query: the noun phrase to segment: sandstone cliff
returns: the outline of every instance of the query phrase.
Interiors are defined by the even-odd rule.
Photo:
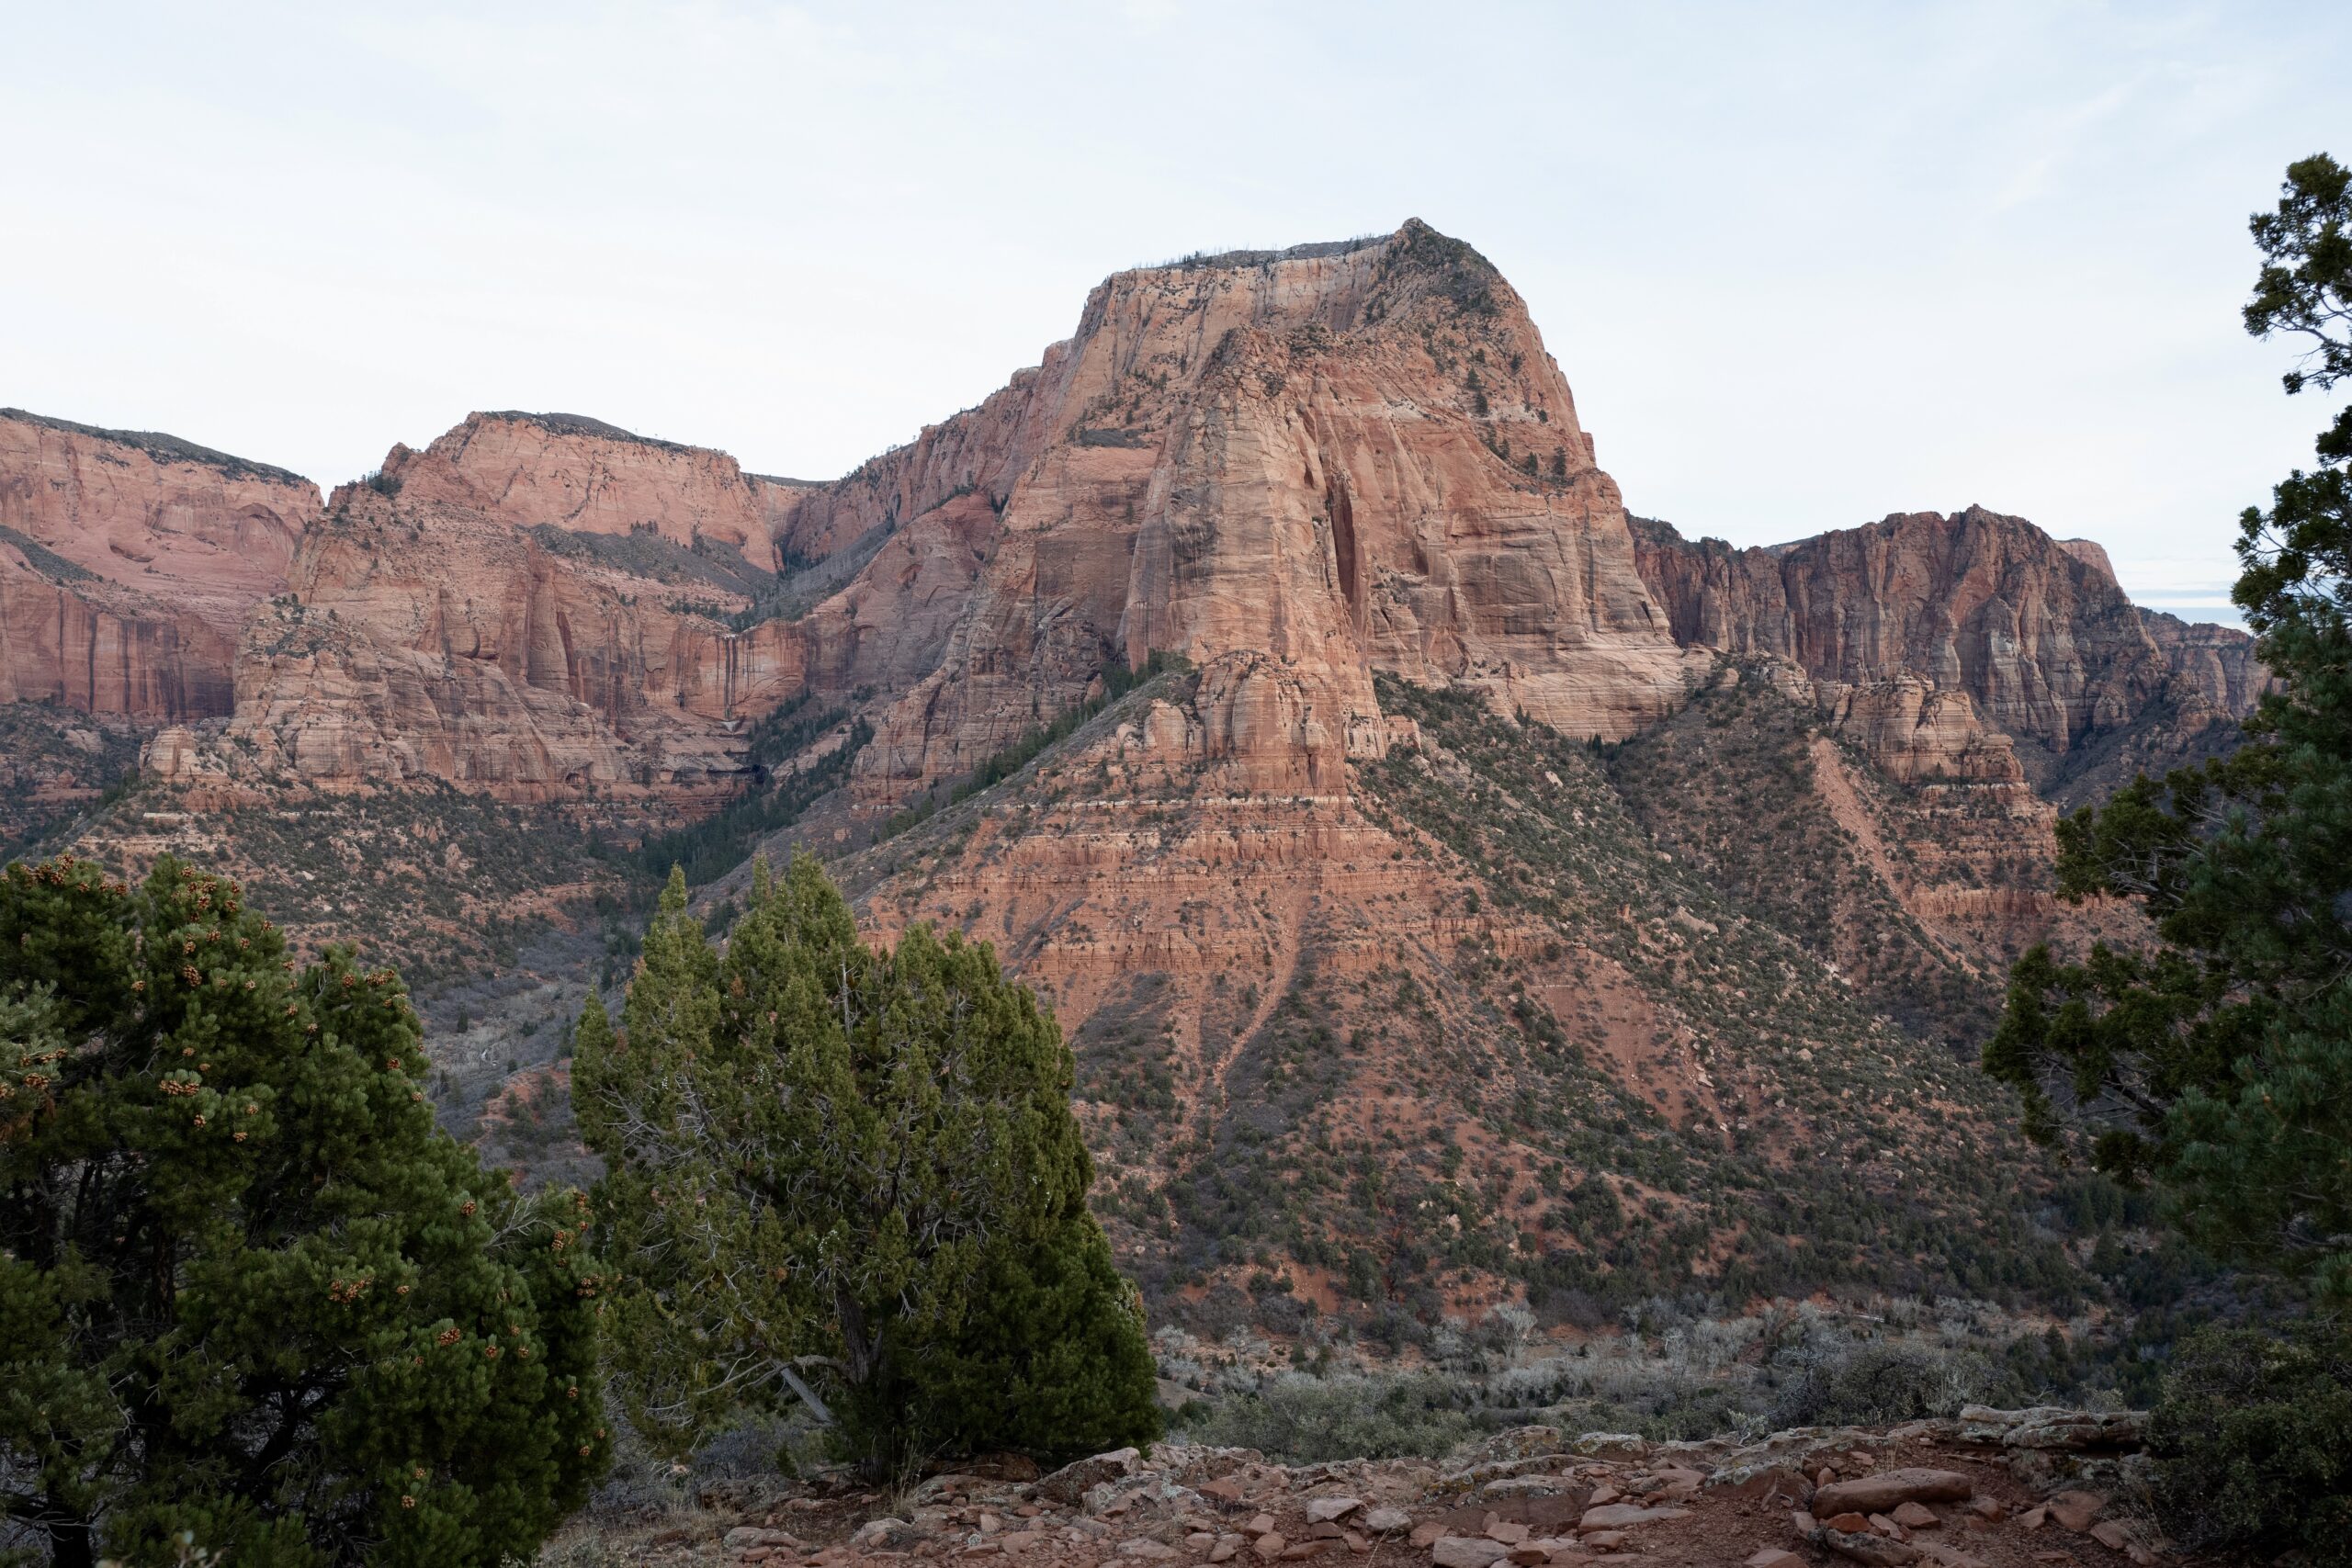
[[[728,624],[771,578],[744,560],[712,499],[735,502],[734,525],[757,521],[752,491],[723,455],[645,446],[654,479],[619,463],[632,447],[596,432],[566,438],[537,423],[478,416],[421,454],[395,455],[379,480],[342,488],[293,564],[292,593],[266,606],[245,627],[237,662],[235,715],[213,757],[232,759],[237,772],[341,788],[438,779],[510,799],[574,798],[592,792],[668,795],[688,807],[715,801],[740,784],[743,712],[763,713],[799,680],[798,646],[780,622],[740,635]],[[497,469],[498,485],[472,483],[468,454],[488,451],[508,461],[518,445],[534,452],[536,467]],[[164,777],[194,778],[213,769],[207,758],[158,748],[150,763]],[[660,474],[697,481],[671,487]]]
[[[1718,539],[1686,540],[1669,525],[1644,520],[1634,527],[1641,570],[1681,642],[1742,656],[1766,654],[1793,661],[1819,685],[1826,706],[1850,703],[1846,692],[1895,680],[1921,682],[1923,714],[1934,713],[1941,738],[1914,741],[1875,719],[1869,729],[1879,754],[1899,775],[1915,770],[1903,752],[1990,744],[1963,733],[1979,727],[2014,742],[2021,766],[2045,794],[2071,800],[2075,778],[2125,734],[2158,723],[2167,738],[2146,748],[2150,759],[2186,752],[2205,728],[2244,716],[2267,681],[2245,634],[2217,626],[2193,626],[2133,607],[2116,581],[2103,550],[2085,541],[2058,542],[2027,521],[1973,507],[1953,515],[1913,513],[1769,548],[1735,549]]]
[[[727,778],[729,729],[806,691],[876,705],[877,741],[859,759],[858,798],[888,809],[968,773],[1025,731],[1081,702],[1103,673],[1172,653],[1209,671],[1193,721],[1236,788],[1339,793],[1347,760],[1386,746],[1373,671],[1470,691],[1578,735],[1622,736],[1679,701],[1688,663],[1639,577],[1617,487],[1594,464],[1566,386],[1510,288],[1471,249],[1412,222],[1386,239],[1218,257],[1115,276],[1090,297],[1076,334],[989,400],[829,486],[747,476],[725,455],[639,437],[579,415],[476,414],[419,452],[398,446],[367,485],[346,488],[293,572],[296,597],[251,626],[238,667],[236,738],[300,778],[348,784],[427,775],[540,798],[622,784],[648,788]]]
[[[897,526],[959,494],[984,494],[999,514],[982,577],[933,673],[891,709],[860,774],[863,797],[889,805],[967,772],[1030,725],[1076,705],[1102,669],[1167,652],[1220,671],[1202,690],[1204,746],[1254,788],[1324,795],[1339,789],[1345,759],[1385,745],[1373,671],[1475,692],[1578,735],[1623,736],[1679,700],[1686,663],[1637,573],[1618,489],[1594,464],[1569,391],[1515,293],[1475,251],[1414,222],[1385,239],[1214,257],[1115,276],[1092,293],[1075,335],[989,400],[798,502],[786,522],[786,547],[803,557]]]
[[[176,736],[149,759],[160,777],[253,790],[275,777],[336,790],[436,780],[519,801],[626,795],[694,813],[714,807],[745,782],[745,727],[806,690],[905,689],[930,671],[969,593],[994,509],[965,493],[854,551],[854,570],[836,558],[778,577],[768,521],[808,491],[793,481],[747,477],[726,454],[643,439],[580,415],[476,414],[419,452],[397,446],[378,475],[339,490],[291,567],[291,591],[248,621],[235,663],[235,716],[220,741]]]
[[[0,701],[41,701],[153,723],[226,714],[232,701],[233,652],[240,625],[255,603],[283,591],[297,541],[320,507],[317,489],[300,477],[151,433],[107,431],[0,409]]]
[[[396,444],[380,470],[381,488],[420,502],[438,502],[524,526],[544,525],[593,534],[651,533],[689,548],[701,540],[755,557],[763,569],[770,566],[769,497],[727,454],[639,435],[585,415],[506,412],[474,413],[419,453]]]

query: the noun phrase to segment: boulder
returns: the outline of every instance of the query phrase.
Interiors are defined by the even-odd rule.
[[[1099,1484],[1136,1473],[1141,1457],[1138,1450],[1129,1447],[1079,1460],[1048,1474],[1035,1483],[1038,1496],[1066,1506],[1076,1506],[1090,1489]]]
[[[911,1521],[890,1517],[884,1517],[866,1521],[850,1537],[849,1545],[854,1549],[871,1551],[901,1550],[921,1539],[922,1533]]]
[[[1817,1543],[1838,1554],[1873,1568],[1901,1568],[1917,1561],[1922,1554],[1908,1544],[1892,1540],[1869,1530],[1845,1532],[1824,1525],[1816,1534]]]
[[[1437,1568],[1487,1568],[1507,1555],[1509,1548],[1502,1543],[1487,1538],[1442,1537],[1430,1548],[1432,1561]]]
[[[2155,1561],[2155,1553],[2132,1526],[2120,1519],[2106,1519],[2094,1524],[2088,1532],[2092,1538],[2111,1550],[2123,1553],[2141,1568],[2145,1568]]]
[[[1528,1497],[1557,1495],[1574,1488],[1574,1483],[1566,1477],[1555,1474],[1521,1474],[1502,1477],[1486,1483],[1480,1489],[1480,1495],[1489,1498]]]
[[[2107,1505],[2108,1499],[2100,1494],[2083,1491],[2068,1491],[2058,1494],[2046,1500],[2050,1517],[2065,1529],[2079,1533],[2086,1532]]]
[[[1588,1508],[1579,1520],[1577,1528],[1580,1534],[1607,1530],[1629,1529],[1648,1523],[1684,1517],[1690,1510],[1673,1506],[1649,1506],[1637,1504],[1621,1503]]]
[[[1812,1501],[1812,1512],[1825,1517],[1846,1512],[1884,1512],[1905,1502],[1963,1502],[1973,1495],[1974,1483],[1965,1472],[1921,1468],[1901,1468],[1847,1481],[1839,1481],[1819,1487]]]
[[[1138,1537],[1121,1541],[1116,1549],[1118,1555],[1124,1558],[1150,1561],[1171,1560],[1182,1555],[1177,1550],[1155,1540]]]
[[[1782,1463],[1738,1465],[1718,1472],[1709,1478],[1709,1485],[1727,1489],[1731,1496],[1742,1500],[1784,1501],[1797,1505],[1809,1501],[1815,1490],[1814,1483],[1795,1470]]]
[[[2144,1441],[2149,1416],[2144,1412],[2098,1413],[2072,1411],[2055,1413],[2018,1424],[2003,1437],[2005,1447],[2057,1451],[2138,1449]]]

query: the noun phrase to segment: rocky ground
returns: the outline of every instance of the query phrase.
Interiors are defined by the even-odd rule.
[[[1490,1437],[1448,1460],[1353,1461],[1286,1468],[1252,1450],[1175,1444],[1097,1455],[1046,1475],[1014,1459],[933,1475],[899,1494],[859,1488],[848,1477],[714,1483],[683,1511],[594,1508],[546,1549],[543,1564],[771,1564],[823,1568],[949,1559],[1010,1559],[1026,1568],[1088,1568],[1105,1563],[1232,1563],[1240,1568],[1327,1558],[1415,1568],[1743,1564],[1745,1568],[1924,1564],[1940,1568],[2145,1567],[2167,1554],[2155,1529],[2139,1515],[2142,1416],[2060,1410],[1996,1411],[1970,1406],[1958,1419],[1920,1420],[1884,1429],[1807,1427],[1750,1441],[1649,1442],[1630,1436],[1528,1427]]]

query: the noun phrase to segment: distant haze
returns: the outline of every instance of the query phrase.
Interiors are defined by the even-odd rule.
[[[2289,347],[2245,338],[2236,318],[2256,268],[2244,219],[2272,201],[2285,163],[2322,148],[2352,158],[2352,32],[2333,5],[1349,5],[786,6],[717,0],[696,5],[11,6],[0,131],[12,150],[0,269],[0,403],[107,426],[156,429],[336,483],[485,408],[564,410],[732,453],[752,470],[826,479],[978,399],[1074,327],[1086,290],[1108,271],[1191,252],[1385,232],[1411,215],[1478,245],[1526,297],[1633,511],[1750,545],[1972,501],[2104,544],[2136,598],[2199,618],[2226,618],[2234,514],[2309,453],[2330,405],[2278,390]]]

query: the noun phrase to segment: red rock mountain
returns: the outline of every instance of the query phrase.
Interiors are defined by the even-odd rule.
[[[1089,297],[1076,333],[988,400],[831,485],[747,476],[730,457],[570,415],[477,414],[419,451],[398,446],[368,485],[345,488],[288,571],[297,602],[270,606],[244,632],[229,749],[175,735],[157,762],[183,777],[239,757],[331,788],[434,777],[524,800],[615,791],[714,801],[743,776],[745,726],[805,693],[865,707],[878,733],[856,761],[855,799],[877,814],[935,793],[1153,653],[1182,656],[1206,673],[1182,744],[1244,791],[1339,793],[1348,759],[1384,756],[1395,732],[1372,687],[1374,673],[1472,693],[1573,735],[1621,739],[1677,707],[1706,649],[1788,659],[1812,681],[1811,699],[1895,775],[2064,782],[2074,755],[2162,707],[2181,734],[2243,710],[2260,679],[2243,638],[2138,612],[2106,570],[2013,517],[1923,514],[1747,552],[1630,521],[1520,299],[1470,249],[1415,223],[1384,239],[1216,257],[1114,276]]]
[[[297,598],[250,626],[239,667],[232,750],[301,779],[339,785],[428,775],[533,799],[607,787],[697,790],[727,777],[736,732],[799,692],[870,693],[880,737],[859,761],[859,800],[887,809],[969,771],[1035,724],[1080,702],[1104,671],[1170,652],[1211,672],[1191,744],[1255,788],[1334,792],[1348,756],[1384,753],[1389,731],[1371,686],[1374,670],[1469,690],[1576,733],[1620,737],[1679,702],[1686,663],[1640,579],[1616,486],[1594,466],[1567,389],[1510,287],[1469,248],[1412,224],[1389,240],[1231,257],[1117,276],[1090,298],[1077,335],[994,398],[834,485],[805,490],[747,477],[724,455],[638,438],[577,416],[476,415],[419,453],[397,447],[369,486],[345,488],[292,570]],[[809,604],[761,569],[811,559]]]
[[[1795,662],[1815,682],[1825,706],[1864,706],[1871,749],[1902,777],[1939,767],[1966,775],[1994,766],[1986,748],[2016,747],[2022,775],[2056,798],[2120,744],[2134,744],[2149,767],[2193,751],[2203,730],[2245,716],[2267,680],[2245,634],[2220,626],[2195,626],[2132,605],[2100,547],[2086,541],[2057,541],[2026,520],[1972,507],[1955,514],[1895,514],[1867,527],[1832,531],[1783,546],[1736,550],[1716,539],[1688,541],[1668,525],[1641,521],[1635,531],[1642,574],[1668,615],[1678,641],[1740,655],[1768,654]],[[1872,694],[1872,686],[1905,682],[1905,694]]]
[[[1618,489],[1595,465],[1568,389],[1514,292],[1476,253],[1415,222],[1385,240],[1229,255],[1115,276],[1090,296],[1076,335],[985,403],[800,502],[787,516],[786,547],[804,556],[889,527],[985,538],[985,563],[933,671],[889,710],[860,773],[861,798],[889,805],[969,769],[1039,719],[1076,704],[1104,667],[1174,653],[1210,671],[1193,741],[1206,759],[1239,761],[1253,788],[1334,791],[1347,755],[1381,755],[1388,733],[1370,681],[1374,670],[1471,691],[1577,733],[1621,737],[1679,700],[1684,662],[1638,576]]]
[[[1975,1077],[1956,1065],[2018,942],[2098,928],[2049,897],[2052,797],[2221,737],[2264,679],[2243,637],[2137,612],[2093,550],[1991,513],[1916,513],[1770,550],[1739,550],[1631,520],[1521,299],[1477,253],[1414,221],[1386,237],[1122,272],[1090,295],[1074,333],[992,397],[832,483],[747,475],[732,458],[568,415],[483,412],[334,495],[236,626],[233,710],[157,707],[149,771],[188,794],[109,840],[125,855],[183,840],[218,853],[280,830],[275,803],[443,784],[506,803],[618,802],[656,829],[711,816],[828,852],[876,931],[925,919],[983,937],[1053,998],[1080,1051],[1080,1089],[1123,1248],[1157,1291],[1208,1290],[1250,1259],[1329,1307],[1342,1291],[1438,1291],[1444,1310],[1634,1278],[1813,1279],[1887,1266],[1973,1290],[1968,1258],[2039,1245],[1984,1173],[2018,1169]],[[499,863],[507,911],[540,896],[500,829],[466,840],[423,807],[403,829],[443,866]],[[1924,1229],[1889,1242],[1906,1260],[1808,1252],[1821,1215],[1877,1215],[1916,1192]],[[357,920],[352,899],[310,886],[306,919]],[[1646,1240],[1608,1259],[1604,1219],[1621,1208]],[[818,756],[846,786],[802,809]]]
[[[156,765],[168,778],[238,770],[338,789],[438,779],[513,800],[577,798],[594,791],[670,797],[688,810],[707,807],[740,783],[742,716],[766,712],[799,682],[798,642],[779,621],[738,635],[729,625],[775,587],[762,488],[724,454],[639,438],[575,416],[477,414],[419,453],[396,446],[379,476],[339,489],[291,565],[292,597],[267,605],[245,626],[236,672],[236,711],[219,746],[174,734],[157,747]]]
[[[105,430],[0,409],[0,701],[33,701],[158,724],[228,714],[232,705],[233,654],[242,622],[255,604],[285,590],[297,539],[320,509],[317,487],[299,476],[151,433]]]

